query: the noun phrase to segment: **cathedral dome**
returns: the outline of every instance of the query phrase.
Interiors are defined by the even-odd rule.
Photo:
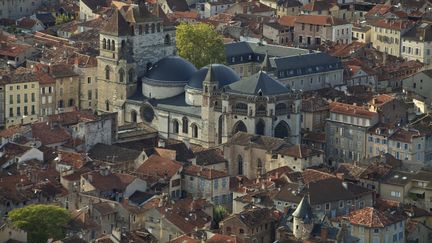
[[[154,64],[145,76],[148,79],[160,81],[165,82],[183,82],[188,81],[193,74],[197,71],[196,67],[188,61],[180,57],[176,56],[170,56],[162,59]]]
[[[228,85],[239,80],[240,80],[240,78],[237,73],[229,67],[226,66],[221,64],[211,64],[212,68],[213,74],[215,78],[218,82],[219,87],[224,87],[222,86]],[[203,86],[203,82],[207,74],[209,68],[210,67],[206,66],[195,72],[189,80],[187,87],[190,88],[198,89],[202,90]]]

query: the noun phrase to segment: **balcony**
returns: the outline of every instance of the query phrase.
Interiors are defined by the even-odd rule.
[[[246,116],[247,114],[247,109],[244,109],[234,108],[233,111],[234,114],[242,115]]]

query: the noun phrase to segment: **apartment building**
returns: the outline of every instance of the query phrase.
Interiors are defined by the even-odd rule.
[[[28,124],[37,121],[39,110],[39,83],[37,78],[31,70],[20,68],[19,70],[2,75],[2,80],[4,80],[4,88],[5,104],[4,108],[6,116],[5,119],[5,124],[6,128],[13,125],[24,124]]]
[[[33,12],[41,6],[45,1],[41,0],[0,0],[0,19],[16,19],[33,14]]]
[[[331,16],[309,15],[303,15],[297,17],[294,24],[294,43],[299,46],[306,47],[316,46],[328,41],[344,44],[350,44],[352,41],[352,24],[345,20],[341,19]]]
[[[421,62],[425,64],[432,64],[432,24],[428,23],[421,23],[421,24],[413,28],[407,32],[402,36],[402,51],[401,56],[408,60],[416,60]]]
[[[41,116],[52,115],[56,110],[56,106],[55,85],[56,83],[54,78],[52,78],[49,74],[42,71],[36,72],[36,74],[38,76],[40,91],[40,100],[39,109],[40,109],[39,113]]]
[[[358,161],[362,159],[366,156],[366,140],[368,129],[375,125],[379,120],[378,113],[370,111],[366,108],[361,106],[347,104],[336,102],[330,103],[330,117],[327,121],[326,125],[327,159],[329,164],[331,164],[346,161]]]
[[[363,43],[370,43],[371,41],[371,27],[369,26],[353,26],[352,31],[352,39]]]
[[[413,23],[410,21],[399,19],[394,20],[386,19],[378,19],[370,24],[372,28],[371,31],[371,40],[373,47],[380,51],[397,57],[401,56],[402,36],[413,27]]]
[[[55,79],[55,92],[54,90],[56,104],[55,113],[59,112],[63,112],[75,110],[79,105],[79,100],[80,84],[79,75],[74,71],[72,66],[65,64],[57,64],[49,67],[49,73],[51,77]]]

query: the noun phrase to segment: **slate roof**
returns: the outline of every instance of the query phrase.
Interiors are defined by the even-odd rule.
[[[113,162],[114,163],[118,162],[133,161],[137,159],[140,155],[141,151],[134,150],[121,147],[113,145],[110,145],[99,143],[95,145],[89,150],[88,155],[92,160],[105,161]]]
[[[168,7],[173,11],[189,11],[189,8],[187,2],[184,0],[166,0]]]
[[[137,205],[141,205],[150,199],[155,195],[147,192],[138,191],[137,189],[130,197],[129,195],[129,201],[132,202]]]
[[[224,87],[222,86],[228,85],[239,80],[240,80],[240,78],[238,74],[233,70],[229,67],[221,64],[213,64],[211,65],[212,73],[212,77],[215,79],[213,80],[218,82],[219,87]],[[189,87],[197,89],[202,89],[203,87],[203,82],[207,75],[208,74],[209,66],[207,66],[202,68],[193,74],[189,80],[187,87]]]
[[[97,8],[104,7],[109,7],[110,3],[110,1],[102,0],[81,0],[82,2],[92,10],[95,11],[99,9]]]
[[[228,64],[232,56],[245,56],[245,60],[249,54],[257,54],[262,56],[261,61],[267,52],[269,56],[275,57],[279,57],[299,55],[309,53],[309,50],[301,49],[299,48],[287,47],[276,45],[271,45],[267,44],[265,45],[256,43],[248,42],[242,41],[244,42],[237,42],[229,43],[225,44],[225,52],[227,59]]]
[[[100,31],[100,33],[105,34],[117,36],[124,36],[130,34],[131,30],[129,25],[126,20],[120,12],[119,10],[115,9],[114,12],[106,22],[106,23]]]
[[[432,25],[428,23],[423,23],[411,29],[404,34],[402,38],[404,39],[413,40],[420,42],[431,42],[432,40]]]
[[[268,95],[274,95],[288,93],[292,91],[283,85],[283,84],[269,76],[266,72],[260,71],[259,72],[251,76],[242,79],[238,81],[227,86],[225,86],[226,92],[232,93],[236,93],[252,95],[258,95],[261,91],[261,95],[267,96]]]
[[[343,186],[342,181],[336,178],[332,178],[309,183],[308,187],[310,199],[310,203],[313,205],[322,204],[328,202],[332,202],[342,200],[354,200],[356,196],[352,192]],[[327,193],[321,193],[325,191]]]
[[[165,81],[170,82],[183,82],[188,81],[197,70],[193,64],[186,60],[178,56],[169,56],[160,60],[153,65],[150,69],[145,76],[147,78],[163,82]]]
[[[144,6],[133,6],[128,9],[128,10],[125,15],[125,19],[129,22],[134,23],[143,23],[148,21],[152,22],[153,21],[162,21],[162,19],[158,17],[153,14]]]
[[[235,215],[235,217],[238,217],[243,223],[249,227],[254,228],[258,225],[264,224],[266,222],[270,222],[278,220],[274,217],[274,216],[271,210],[267,208],[254,208],[256,209],[251,209],[240,213]]]
[[[304,196],[295,210],[292,215],[293,217],[300,218],[304,220],[309,219],[311,219],[313,215],[312,213],[312,209],[309,203],[308,198],[307,196]]]

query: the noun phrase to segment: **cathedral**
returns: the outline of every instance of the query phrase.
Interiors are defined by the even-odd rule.
[[[221,64],[212,64],[198,70],[193,64],[175,55],[175,27],[165,25],[157,10],[151,11],[147,6],[133,5],[124,13],[116,10],[109,20],[108,25],[100,32],[100,55],[98,59],[98,113],[117,112],[119,124],[143,122],[158,130],[161,137],[181,140],[206,147],[211,147],[226,142],[229,137],[239,131],[275,137],[284,138],[295,144],[300,142],[301,96],[275,79],[267,72],[270,66],[268,55],[262,57],[262,69],[255,74],[241,79],[231,68]]]

